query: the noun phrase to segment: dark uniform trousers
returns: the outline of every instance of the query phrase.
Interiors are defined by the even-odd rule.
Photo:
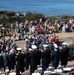
[[[61,65],[66,66],[67,64],[69,51],[69,48],[65,47],[67,48],[63,48],[63,50],[61,52]]]
[[[38,52],[36,51],[34,51],[30,53],[30,62],[31,60],[30,67],[30,75],[32,75],[32,73],[37,69],[38,59],[37,61],[38,57],[38,54],[37,56]]]
[[[20,73],[21,71],[21,73],[24,72],[24,66],[18,63],[17,62],[16,69],[16,75],[22,75]]]
[[[24,72],[24,63],[25,55],[20,53],[20,54],[17,55],[17,59],[15,60],[17,60],[16,69],[16,75],[20,75],[20,71],[21,73]]]
[[[49,50],[45,50],[47,51],[42,52],[41,56],[42,58],[42,74],[40,75],[43,75],[45,70],[48,68],[49,64],[50,62],[51,64],[51,53],[50,55],[51,51]]]

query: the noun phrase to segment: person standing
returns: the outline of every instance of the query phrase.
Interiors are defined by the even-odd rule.
[[[54,49],[52,53],[52,63],[54,68],[57,69],[57,68],[59,64],[60,57],[60,53],[57,45],[55,43],[54,45]]]
[[[15,54],[13,50],[13,49],[9,51],[8,60],[9,58],[9,71],[12,70],[14,70],[15,62]]]
[[[42,64],[40,63],[41,57],[41,52],[38,48],[37,51],[37,57],[38,55],[37,61],[37,65],[38,65]]]
[[[32,74],[37,68],[37,67],[38,61],[37,63],[38,59],[37,61],[38,58],[37,51],[36,52],[37,46],[35,45],[30,46],[32,47],[32,50],[29,56],[30,56],[30,75],[32,75]]]
[[[8,56],[8,52],[6,50],[3,54],[4,64],[4,72],[7,66],[7,62],[9,62],[7,60]]]
[[[21,73],[24,72],[24,62],[25,56],[22,52],[22,48],[17,48],[18,54],[17,52],[16,61],[16,75],[22,75],[20,73],[21,71]]]
[[[45,70],[48,68],[49,64],[50,62],[51,64],[51,52],[47,47],[49,46],[45,44],[43,44],[43,50],[41,54],[42,62],[42,71],[41,75],[43,75]]]
[[[17,37],[16,33],[13,33],[13,37],[15,41],[16,39],[16,35]]]
[[[27,71],[29,69],[30,61],[30,57],[29,56],[32,49],[30,47],[27,51],[26,49],[25,56],[25,67]]]
[[[3,56],[0,50],[0,71],[2,71],[4,67],[4,61]]]
[[[63,44],[62,42],[63,48],[61,51],[61,65],[65,67],[67,64],[68,59],[69,49],[67,46],[67,43],[64,42]]]

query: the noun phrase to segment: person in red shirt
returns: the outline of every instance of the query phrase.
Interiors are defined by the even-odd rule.
[[[56,43],[59,42],[59,37],[57,36],[55,36],[55,41]]]
[[[57,34],[55,37],[55,42],[59,47],[59,38]]]
[[[52,34],[51,36],[51,43],[54,42],[55,42],[54,36]]]

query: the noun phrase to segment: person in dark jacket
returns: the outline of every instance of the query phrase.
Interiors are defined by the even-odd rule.
[[[16,65],[16,75],[22,75],[20,73],[21,71],[21,73],[24,72],[24,60],[25,56],[22,52],[22,48],[17,48],[18,52],[17,56],[16,57],[16,62],[17,60]]]
[[[15,54],[13,50],[10,50],[8,57],[9,61],[9,72],[12,68],[13,71],[15,64]]]
[[[9,55],[7,51],[6,50],[3,54],[4,64],[4,72],[5,70],[8,66],[9,62],[8,61],[8,55]]]
[[[37,63],[38,65],[37,61],[38,55],[37,54],[37,50],[36,52],[37,46],[36,45],[32,45],[32,50],[29,56],[30,56],[30,75],[32,75],[32,74],[37,68]]]
[[[26,51],[25,56],[25,67],[27,71],[29,68],[30,63],[30,59],[29,54],[30,56],[30,50],[33,50],[29,48],[30,49]]]
[[[1,55],[1,50],[0,52],[0,71],[3,70],[4,66],[4,61],[2,53]]]
[[[67,64],[69,51],[69,48],[67,48],[67,43],[63,43],[63,49],[61,51],[61,65],[65,67]]]
[[[42,46],[44,47],[43,51],[41,55],[42,61],[42,71],[41,75],[43,75],[45,70],[48,68],[49,64],[50,62],[51,64],[51,52],[47,47],[49,46],[45,44]]]
[[[37,61],[37,65],[40,65],[41,56],[41,52],[38,48],[37,51],[37,57],[38,55]]]
[[[59,64],[60,57],[60,53],[58,49],[58,46],[55,46],[53,51],[52,54],[52,63],[54,68],[57,69],[57,68]]]

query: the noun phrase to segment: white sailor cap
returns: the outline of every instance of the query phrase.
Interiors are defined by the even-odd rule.
[[[12,53],[14,52],[14,51],[13,49],[8,52]]]
[[[43,44],[43,47],[48,47],[48,45],[47,44]]]
[[[58,48],[57,44],[54,43],[53,46],[56,48]]]
[[[29,47],[29,51],[32,51],[31,47],[30,49]]]
[[[33,48],[31,49],[37,49],[37,46],[35,45],[30,46]]]
[[[26,43],[28,40],[29,39],[25,39]]]
[[[67,43],[65,42],[63,42],[62,45],[67,45]]]
[[[23,49],[21,48],[17,48],[18,51]]]

